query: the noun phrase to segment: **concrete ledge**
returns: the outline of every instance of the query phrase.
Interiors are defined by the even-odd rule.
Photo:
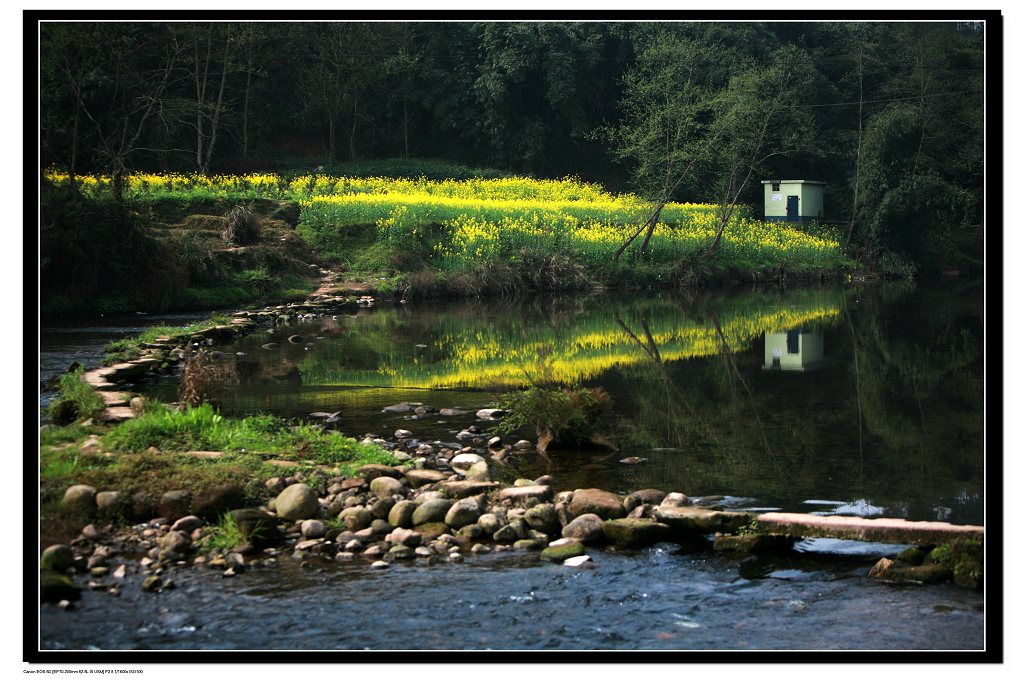
[[[820,516],[808,514],[772,512],[759,515],[756,519],[760,530],[785,533],[802,537],[821,537],[902,544],[929,545],[946,543],[958,539],[970,539],[982,541],[984,537],[984,526],[955,525],[943,522],[919,521],[885,518],[871,519],[841,516]]]

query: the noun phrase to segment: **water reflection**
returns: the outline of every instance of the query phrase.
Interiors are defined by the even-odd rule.
[[[803,500],[828,499],[851,505],[860,503],[907,517],[983,523],[983,367],[980,287],[950,288],[877,286],[863,289],[811,289],[686,296],[662,294],[589,296],[517,302],[428,303],[370,311],[254,334],[226,351],[238,377],[221,401],[227,414],[266,412],[305,418],[312,412],[339,412],[338,427],[354,436],[410,428],[418,438],[449,441],[474,418],[381,414],[382,407],[403,401],[473,409],[490,405],[499,394],[534,383],[576,383],[605,389],[612,397],[612,416],[606,431],[620,452],[562,452],[548,465],[565,486],[595,486],[625,491],[651,486],[701,495],[728,494],[756,498],[757,505],[809,511]],[[163,399],[174,399],[174,385],[152,388]],[[301,343],[287,342],[292,334],[304,337]]]
[[[823,332],[801,329],[800,328],[782,332],[764,332],[764,370],[805,371],[818,368],[823,362]]]

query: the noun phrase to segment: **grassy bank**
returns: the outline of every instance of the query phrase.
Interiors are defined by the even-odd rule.
[[[708,204],[670,203],[661,214],[662,221],[643,256],[629,250],[620,262],[611,259],[619,244],[644,221],[652,208],[635,195],[609,193],[599,186],[574,179],[540,180],[518,177],[469,177],[448,179],[342,176],[323,174],[280,175],[266,173],[232,176],[134,174],[127,179],[131,201],[151,211],[170,202],[194,206],[219,202],[278,202],[299,206],[297,233],[318,257],[357,275],[401,276],[403,290],[423,294],[456,292],[469,294],[534,289],[568,289],[602,285],[686,285],[719,278],[764,279],[829,276],[851,266],[834,232],[823,226],[794,226],[764,223],[741,209],[726,227],[718,254],[707,260],[703,255],[716,234],[716,206]],[[100,177],[79,177],[84,197],[104,197],[110,179]],[[53,171],[46,176],[55,184],[67,183],[67,176]]]

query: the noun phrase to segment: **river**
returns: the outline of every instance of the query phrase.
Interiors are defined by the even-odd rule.
[[[524,455],[518,465],[533,474],[551,473],[558,488],[599,487],[623,493],[650,486],[700,496],[721,495],[727,508],[850,514],[984,524],[983,325],[981,283],[957,279],[928,284],[734,291],[689,296],[662,292],[637,295],[599,294],[514,302],[484,301],[390,305],[259,332],[223,349],[224,384],[216,397],[225,415],[269,413],[305,419],[313,412],[338,412],[338,428],[356,436],[408,428],[419,439],[449,442],[473,417],[382,413],[383,407],[404,401],[471,410],[494,404],[502,392],[537,383],[578,384],[607,391],[612,405],[605,432],[619,450],[553,452],[549,460]],[[804,542],[794,557],[753,564],[664,545],[640,552],[596,551],[591,571],[548,565],[520,552],[471,557],[459,565],[395,566],[379,574],[361,563],[302,566],[284,556],[276,569],[259,568],[227,581],[214,572],[179,570],[176,589],[149,596],[130,584],[119,597],[87,592],[76,612],[43,606],[42,648],[309,649],[978,649],[984,647],[984,597],[952,586],[896,587],[865,577],[874,560],[901,548],[866,543]],[[43,332],[42,352],[55,367],[68,364],[53,343],[74,344],[72,329],[59,336]],[[173,401],[177,384],[170,378],[135,388]]]

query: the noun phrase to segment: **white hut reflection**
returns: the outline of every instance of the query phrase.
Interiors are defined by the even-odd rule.
[[[764,370],[803,371],[819,368],[823,363],[823,333],[819,331],[796,329],[784,332],[765,332],[764,341]]]

